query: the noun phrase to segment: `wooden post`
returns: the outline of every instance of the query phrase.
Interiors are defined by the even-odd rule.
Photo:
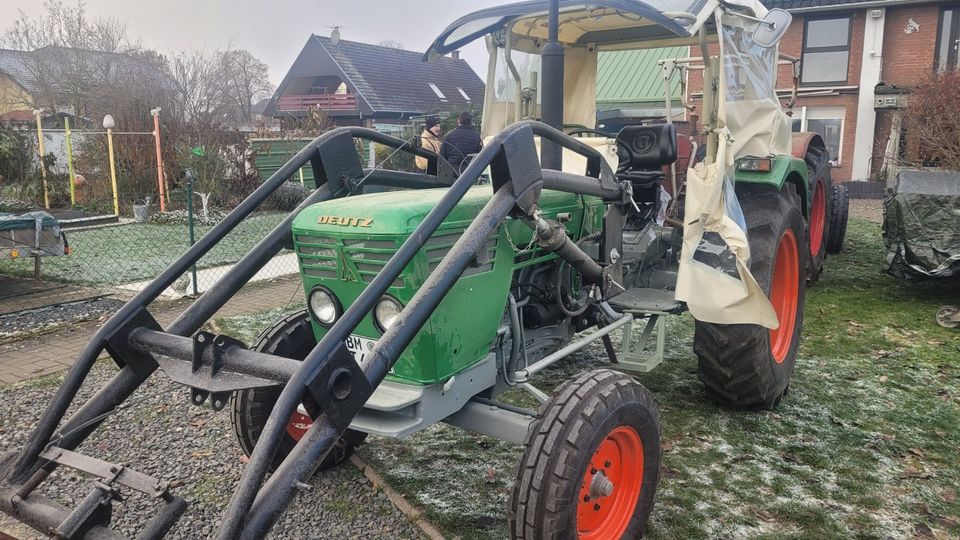
[[[76,206],[75,181],[75,173],[73,165],[72,152],[72,144],[69,117],[64,116],[66,154],[68,169],[70,198],[72,207]]]
[[[112,128],[107,128],[108,150],[111,180],[113,194],[114,212],[116,216],[120,217],[118,194],[118,188],[115,169],[115,165],[114,150],[112,136]]]
[[[165,192],[165,186],[163,172],[163,167],[161,145],[159,115],[161,109],[158,107],[150,111],[154,121],[154,130],[153,134],[155,139],[157,167],[158,180],[160,204],[160,212],[166,212],[167,196]]]
[[[44,198],[44,207],[50,209],[48,186],[45,166],[44,161],[45,150],[44,149],[44,140],[41,122],[41,110],[37,109],[34,113],[36,119],[38,142],[39,164],[41,173]]]

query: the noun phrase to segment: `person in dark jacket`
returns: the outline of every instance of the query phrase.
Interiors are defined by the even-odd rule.
[[[479,133],[472,125],[472,115],[465,111],[458,114],[458,127],[451,131],[444,139],[440,154],[452,167],[459,176],[467,164],[469,155],[478,153],[482,148],[482,141]]]

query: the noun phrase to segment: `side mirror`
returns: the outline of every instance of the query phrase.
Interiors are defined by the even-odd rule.
[[[789,26],[792,20],[792,16],[787,11],[780,9],[771,9],[755,29],[753,35],[753,39],[754,43],[763,48],[769,48],[775,46],[782,38]]]

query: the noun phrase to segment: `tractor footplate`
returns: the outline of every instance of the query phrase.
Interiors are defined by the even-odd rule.
[[[674,298],[674,291],[661,289],[645,288],[632,288],[610,300],[611,307],[620,312],[632,314],[647,321],[638,341],[634,344],[632,326],[625,326],[621,353],[616,364],[618,369],[640,372],[650,372],[663,362],[665,351],[666,315],[680,313],[686,309],[685,304]],[[647,351],[647,344],[655,333],[656,342],[654,350]]]
[[[679,313],[685,309],[684,304],[674,298],[675,292],[670,290],[647,288],[632,288],[609,300],[609,304],[618,311],[637,314],[650,313]]]

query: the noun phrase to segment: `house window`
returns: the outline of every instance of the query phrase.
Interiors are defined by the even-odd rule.
[[[958,68],[958,51],[960,47],[960,7],[946,7],[941,10],[939,22],[935,63],[936,72],[941,73]]]
[[[842,152],[843,132],[845,112],[845,108],[823,108],[801,107],[799,118],[794,117],[792,124],[792,132],[799,132],[803,131],[817,133],[823,138],[830,157],[831,165],[838,168],[842,162]]]
[[[809,86],[835,84],[846,84],[850,51],[852,18],[850,15],[825,18],[806,19],[803,40],[801,84]]]
[[[437,86],[433,83],[428,83],[429,86],[441,101],[447,101],[446,97]]]
[[[457,87],[458,91],[465,101],[471,101],[471,99],[461,87]]]

